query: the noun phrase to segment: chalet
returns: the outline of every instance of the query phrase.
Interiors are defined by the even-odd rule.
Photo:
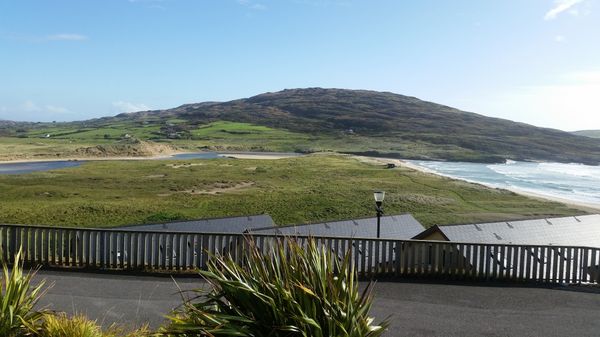
[[[264,214],[258,215],[218,218],[202,219],[186,221],[166,222],[149,224],[135,225],[120,227],[118,229],[127,230],[143,231],[152,232],[175,232],[198,233],[229,233],[240,234],[255,228],[275,227],[275,223],[269,215]]]
[[[413,239],[477,243],[540,245],[571,246],[600,247],[600,214],[579,216],[525,220],[475,224],[457,225],[434,226],[413,237]]]
[[[297,236],[329,237],[352,238],[377,238],[377,217],[317,223],[254,229],[250,229],[250,233],[265,234],[273,234]],[[411,214],[403,214],[401,215],[393,215],[381,217],[380,232],[380,238],[385,239],[396,239],[401,240],[410,239],[425,229]]]
[[[583,271],[589,275],[592,280],[600,281],[600,256],[596,248],[600,248],[600,214],[554,218],[460,225],[434,226],[417,235],[413,239],[421,240],[457,242],[457,245],[448,245],[443,248],[443,259],[459,258],[467,271],[484,260],[473,253],[477,244],[498,244],[489,248],[485,254],[500,271],[507,272],[528,263],[532,259],[541,266],[562,265],[566,271],[559,269],[561,277],[571,273],[576,274],[576,270],[569,271],[570,266],[580,259],[582,264]],[[527,260],[518,262],[514,250],[512,255],[503,247],[508,244],[521,245],[518,252]],[[534,279],[542,279],[542,268],[530,270],[526,266],[525,271],[532,274]],[[585,258],[582,253],[575,253],[574,247],[581,247],[588,253]],[[464,249],[471,246],[471,253]],[[548,266],[545,270],[547,275],[550,271]],[[460,243],[469,243],[464,245]]]

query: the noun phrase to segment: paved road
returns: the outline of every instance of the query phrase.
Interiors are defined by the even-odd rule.
[[[392,314],[392,324],[386,336],[589,336],[600,336],[600,292],[587,291],[581,288],[562,288],[552,289],[544,288],[414,283],[404,282],[378,282],[375,287],[375,303],[372,313],[379,320]],[[163,316],[181,302],[177,294],[178,288],[169,277],[151,277],[41,271],[37,279],[43,278],[55,283],[43,300],[43,304],[55,310],[82,313],[106,325],[115,322],[128,325],[149,322],[154,328],[163,322]],[[178,278],[177,282],[183,290],[207,286],[196,278]]]

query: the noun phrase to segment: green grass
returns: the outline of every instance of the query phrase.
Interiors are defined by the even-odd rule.
[[[480,153],[454,145],[441,143],[436,145],[437,150],[432,151],[431,144],[418,139],[427,135],[421,134],[401,141],[395,136],[368,137],[354,134],[330,133],[311,134],[291,131],[248,123],[221,121],[198,125],[186,123],[184,119],[172,119],[138,121],[128,120],[101,123],[93,128],[84,123],[44,123],[31,128],[20,134],[28,138],[10,137],[0,137],[0,160],[35,158],[75,158],[85,156],[80,149],[100,145],[111,145],[119,143],[127,134],[134,138],[146,141],[166,143],[185,151],[211,150],[216,151],[258,151],[291,152],[343,152],[366,153],[383,156],[389,155],[397,157],[404,153],[403,158],[444,158],[450,156],[456,160],[467,161],[485,161]],[[110,156],[129,156],[125,149],[112,148]],[[44,138],[49,133],[51,138]]]
[[[379,148],[399,148],[397,144],[380,139],[376,140],[365,137],[342,135],[324,135],[316,136],[246,123],[220,121],[196,126],[184,132],[182,139],[166,139],[167,135],[160,131],[161,126],[169,124],[175,125],[183,123],[178,119],[170,119],[165,121],[153,121],[146,125],[130,122],[115,123],[96,128],[83,128],[80,124],[58,125],[47,124],[31,129],[26,134],[28,138],[8,137],[0,137],[0,160],[35,158],[74,158],[83,156],[77,149],[102,145],[116,144],[127,134],[144,141],[150,140],[167,143],[186,151],[210,150],[223,151],[260,151],[293,152],[354,151],[367,151]],[[403,143],[402,147],[411,146],[416,149],[413,143]],[[128,155],[114,151],[113,156]],[[51,134],[51,138],[43,138],[46,134]]]
[[[157,137],[157,133],[160,129],[160,125],[137,125],[133,123],[117,123],[98,127],[68,127],[64,126],[35,129],[26,133],[29,138],[40,138],[49,134],[51,139],[67,139],[77,141],[96,141],[105,142],[116,139],[121,139],[126,133],[139,139],[149,139]]]
[[[109,227],[119,225],[178,219],[191,219],[269,213],[278,224],[299,223],[373,216],[372,190],[379,189],[386,190],[385,211],[389,214],[410,212],[426,225],[502,220],[538,216],[556,216],[583,213],[558,203],[535,200],[506,191],[487,188],[477,185],[422,173],[404,168],[388,170],[343,156],[314,155],[280,160],[238,160],[228,159],[181,161],[115,161],[87,162],[80,167],[21,175],[0,175],[0,223],[16,223],[73,226],[94,226]],[[215,190],[219,186],[233,189],[217,194],[198,194]],[[196,164],[173,169],[170,164]]]

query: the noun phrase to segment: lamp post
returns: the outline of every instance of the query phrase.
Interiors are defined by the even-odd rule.
[[[385,192],[383,191],[375,191],[374,193],[374,197],[376,206],[377,218],[377,238],[380,238],[380,224],[381,216],[383,213],[382,204],[385,196]]]

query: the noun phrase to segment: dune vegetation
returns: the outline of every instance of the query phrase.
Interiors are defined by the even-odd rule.
[[[270,214],[278,225],[374,216],[372,191],[380,188],[387,192],[384,206],[387,214],[411,213],[425,225],[516,219],[520,218],[579,214],[583,212],[560,203],[533,199],[506,191],[423,173],[407,168],[386,169],[383,165],[368,164],[346,155],[311,155],[277,160],[235,159],[181,160],[90,161],[73,168],[17,175],[0,175],[0,223],[13,223],[64,226],[109,227],[120,225],[174,220],[264,214]]]

